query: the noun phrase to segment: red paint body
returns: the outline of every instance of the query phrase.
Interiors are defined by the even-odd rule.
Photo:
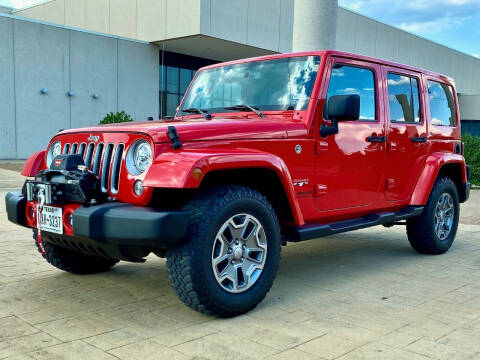
[[[204,176],[211,171],[248,168],[266,168],[275,172],[283,186],[296,225],[314,222],[324,223],[362,216],[374,212],[401,209],[407,205],[425,205],[438,172],[447,164],[460,164],[462,181],[467,182],[464,157],[454,152],[454,147],[461,142],[458,102],[454,91],[457,110],[456,127],[431,125],[428,98],[427,80],[435,80],[455,87],[453,81],[448,77],[411,67],[362,56],[334,51],[296,53],[295,56],[319,55],[322,59],[308,109],[304,111],[263,111],[267,118],[260,118],[252,112],[216,113],[210,121],[198,115],[180,116],[171,121],[119,124],[62,131],[52,139],[70,143],[85,143],[90,135],[99,136],[99,142],[125,143],[126,150],[135,139],[142,138],[154,145],[154,160],[149,170],[139,176],[130,175],[125,168],[125,151],[123,156],[119,193],[114,196],[119,201],[140,205],[149,205],[154,188],[199,188],[203,179],[196,180],[191,176],[193,168],[200,168]],[[377,115],[376,121],[343,121],[339,123],[339,134],[323,138],[319,134],[319,126],[330,121],[323,119],[323,110],[332,67],[335,62],[367,67],[375,71]],[[387,71],[418,77],[423,119],[421,124],[390,123],[389,118],[386,77]],[[38,152],[28,160],[22,172],[25,176],[33,176],[41,169],[46,167],[45,152]],[[182,148],[173,151],[167,135],[167,128],[170,124],[176,126]],[[141,197],[135,196],[131,187],[137,178],[143,181],[146,190]],[[291,53],[230,62],[229,64],[293,56]],[[370,143],[365,139],[373,134],[387,137],[387,143]],[[427,143],[414,143],[409,139],[414,136],[427,136]],[[297,145],[303,147],[300,155],[294,151]],[[224,62],[206,68],[223,66]]]

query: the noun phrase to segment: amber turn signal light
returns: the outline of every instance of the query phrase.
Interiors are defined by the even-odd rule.
[[[200,180],[202,178],[203,174],[201,169],[199,168],[194,168],[192,172],[192,178],[195,180]]]

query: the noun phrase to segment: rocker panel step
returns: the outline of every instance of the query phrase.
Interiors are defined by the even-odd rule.
[[[309,224],[297,227],[291,227],[287,229],[288,241],[293,242],[298,242],[340,233],[350,231],[356,230],[373,226],[387,224],[402,220],[420,215],[423,211],[423,207],[417,206],[408,206],[396,212],[389,212],[373,213],[364,217],[326,224]]]

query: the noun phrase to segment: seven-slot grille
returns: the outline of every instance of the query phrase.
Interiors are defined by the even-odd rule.
[[[72,143],[74,144],[66,143],[63,149],[63,154],[82,154],[86,166],[100,178],[101,191],[105,193],[117,194],[119,190],[120,177],[122,156],[125,148],[125,144],[103,143],[89,143],[88,145],[85,143]]]

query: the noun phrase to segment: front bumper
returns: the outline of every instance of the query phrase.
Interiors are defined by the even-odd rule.
[[[151,251],[157,249],[165,249],[183,240],[191,214],[187,211],[165,211],[147,207],[133,206],[129,204],[112,202],[97,205],[79,206],[73,213],[73,236],[52,234],[41,231],[44,239],[61,245],[70,244],[73,249],[86,249],[90,246],[99,248],[111,257],[129,260],[138,257],[143,257]],[[8,219],[12,222],[22,226],[29,227],[26,216],[26,199],[20,191],[7,193],[5,200]]]

